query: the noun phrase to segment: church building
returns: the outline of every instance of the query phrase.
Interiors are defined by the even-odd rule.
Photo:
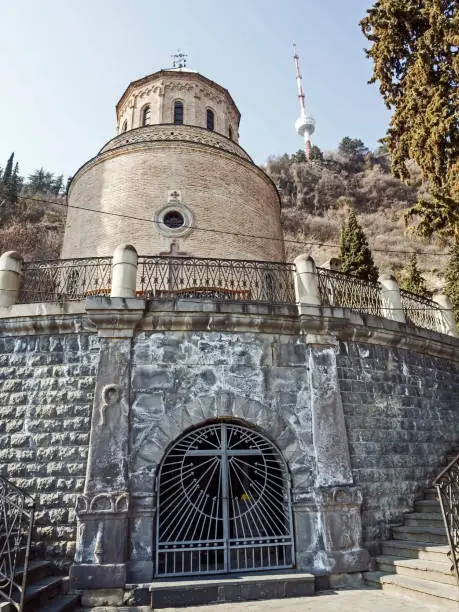
[[[316,265],[306,252],[291,263],[285,261],[279,193],[272,181],[239,144],[240,111],[226,88],[181,64],[131,82],[116,105],[117,135],[75,173],[68,190],[68,212],[60,261],[24,263],[16,252],[0,257],[0,390],[3,403],[0,424],[2,476],[37,499],[32,539],[40,553],[70,573],[70,586],[87,604],[145,603],[145,593],[172,578],[194,581],[208,578],[209,602],[240,597],[243,590],[273,597],[312,594],[322,580],[335,585],[343,575],[359,576],[373,568],[385,542],[415,536],[401,524],[441,470],[443,460],[459,440],[457,393],[459,381],[459,341],[450,306],[443,295],[431,300],[403,293],[391,276],[372,284]],[[186,601],[187,589],[176,595],[178,603]],[[160,591],[151,606],[162,607]]]

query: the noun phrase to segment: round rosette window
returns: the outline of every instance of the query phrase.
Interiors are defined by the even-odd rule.
[[[161,234],[168,236],[182,236],[191,231],[193,223],[193,217],[191,211],[182,204],[174,203],[161,209],[155,216],[156,227]]]

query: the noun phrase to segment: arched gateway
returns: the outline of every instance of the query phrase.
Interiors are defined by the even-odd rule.
[[[158,494],[156,564],[156,574],[165,576],[251,571],[293,567],[294,553],[289,476],[286,464],[277,448],[263,435],[239,424],[218,421],[195,429],[178,439],[168,451],[161,465],[158,478]]]

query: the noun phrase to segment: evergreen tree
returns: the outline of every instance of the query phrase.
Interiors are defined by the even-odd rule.
[[[61,192],[63,188],[63,174],[60,174],[52,180],[51,185],[51,192],[55,195],[60,195]]]
[[[459,119],[459,63],[458,58],[459,36],[459,2],[455,0],[425,0],[413,2],[406,0],[376,0],[361,23],[362,31],[371,44],[366,55],[373,60],[373,75],[370,82],[379,81],[379,90],[388,108],[394,111],[385,141],[391,156],[393,173],[405,181],[409,180],[408,160],[413,159],[420,168],[424,179],[428,181],[431,198],[421,198],[407,215],[407,222],[414,219],[418,222],[416,229],[421,235],[430,236],[435,232],[459,238]]]
[[[14,151],[10,156],[8,160],[2,176],[2,184],[6,186],[9,182],[12,175],[13,170],[14,158]]]
[[[19,174],[19,167],[17,161],[15,166],[8,185],[7,184],[6,195],[7,199],[10,204],[16,204],[22,185],[22,178]]]
[[[415,294],[421,295],[426,297],[430,295],[427,289],[425,280],[422,275],[417,266],[417,256],[414,252],[410,257],[408,264],[404,270],[404,274],[400,283],[400,288]]]
[[[306,155],[304,150],[300,149],[296,152],[297,153],[292,154],[291,158],[292,162],[300,163],[301,162],[306,162]]]
[[[357,172],[361,171],[365,162],[366,155],[369,153],[369,150],[360,139],[353,139],[349,137],[344,137],[341,141],[338,147],[338,152],[348,170],[352,172]]]
[[[355,212],[352,208],[349,215],[348,223],[344,223],[341,231],[339,244],[340,244],[341,271],[347,274],[352,275],[365,280],[376,282],[378,278],[378,269],[375,264],[364,232],[357,220]]]
[[[47,176],[50,173],[45,173],[44,169],[41,168],[30,175],[28,179],[27,189],[30,193],[34,194],[38,192],[46,192]]]
[[[310,160],[313,161],[323,161],[324,159],[323,154],[321,150],[318,146],[314,145],[313,144],[311,149],[310,156]]]
[[[450,298],[452,302],[458,327],[459,327],[459,244],[455,244],[451,249],[450,256],[445,272],[445,292]]]

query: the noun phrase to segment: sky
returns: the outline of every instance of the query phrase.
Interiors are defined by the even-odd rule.
[[[259,165],[270,156],[294,152],[303,147],[303,140],[295,134],[294,124],[299,112],[292,47],[295,40],[299,52],[307,105],[317,122],[313,142],[324,150],[334,150],[344,136],[360,138],[371,148],[375,148],[386,130],[390,117],[381,100],[377,85],[367,85],[373,67],[364,52],[366,43],[358,24],[373,0],[0,0],[0,115],[3,119],[0,134],[0,166],[4,166],[9,155],[14,151],[22,175],[41,167],[57,174],[71,175],[116,134],[115,105],[130,81],[171,66],[170,55],[179,48],[189,55],[188,66],[229,89],[241,113],[240,143]]]

